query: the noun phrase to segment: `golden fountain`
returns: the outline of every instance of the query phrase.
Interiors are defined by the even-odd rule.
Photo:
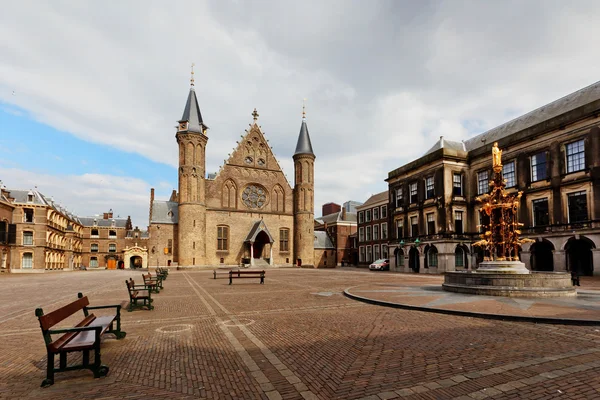
[[[495,142],[492,148],[493,170],[493,178],[490,184],[491,192],[475,199],[483,205],[480,210],[483,232],[479,241],[472,244],[484,250],[484,259],[474,271],[445,272],[443,289],[447,291],[472,294],[518,297],[576,296],[576,292],[571,283],[570,275],[566,273],[540,272],[530,272],[519,259],[520,246],[533,240],[519,237],[521,233],[520,228],[523,224],[518,222],[517,213],[522,193],[521,191],[510,193],[506,191],[506,184],[502,172],[502,151]]]

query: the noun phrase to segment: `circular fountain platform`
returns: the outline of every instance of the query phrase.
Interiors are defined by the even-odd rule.
[[[521,297],[576,297],[576,291],[572,284],[570,274],[549,272],[516,272],[501,271],[495,272],[488,269],[487,271],[446,272],[442,288],[447,291],[461,293],[494,296]]]

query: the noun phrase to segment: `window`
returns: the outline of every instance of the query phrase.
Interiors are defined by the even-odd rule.
[[[381,239],[384,240],[388,239],[387,223],[382,223],[381,226]]]
[[[99,237],[99,233],[98,229],[92,229],[91,232],[91,237],[93,238],[97,238]]]
[[[370,210],[366,210],[365,213],[366,219],[365,217],[366,221],[366,222],[370,222],[371,220],[371,210],[369,209]]]
[[[109,252],[112,252],[113,253],[117,251],[116,244],[109,244]]]
[[[90,265],[88,265],[92,268],[94,268],[98,267],[98,258],[96,257],[91,257],[90,260]]]
[[[98,245],[97,243],[93,243],[92,242],[90,251],[93,252],[98,252]]]
[[[455,233],[458,234],[463,234],[463,211],[455,211],[454,219],[455,225]]]
[[[359,223],[363,223],[364,221],[364,213],[365,212],[361,211],[358,213]]]
[[[379,219],[379,207],[375,207],[377,208],[373,208],[373,219],[374,221]]]
[[[359,262],[365,262],[365,248],[364,246],[360,246],[359,249]]]
[[[411,236],[413,237],[418,236],[419,232],[418,231],[418,218],[417,216],[413,216],[410,218],[411,226]]]
[[[478,184],[478,192],[477,190],[478,195],[484,194],[488,192],[489,188],[488,175],[488,171],[482,171],[477,174]]]
[[[280,229],[280,251],[283,252],[288,252],[289,250],[289,229],[285,228],[287,229]]]
[[[373,248],[374,256],[374,260],[376,260],[380,259],[380,246],[378,245],[374,245]]]
[[[458,268],[464,268],[466,264],[465,261],[465,257],[466,257],[464,249],[458,246],[457,246],[455,250],[455,267]]]
[[[586,191],[577,192],[568,194],[568,201],[569,223],[574,223],[586,221],[588,220],[587,201]]]
[[[459,173],[454,173],[453,176],[453,195],[456,196],[462,196],[462,175]]]
[[[542,226],[549,225],[549,206],[547,197],[542,199],[532,200],[533,218],[533,226]]]
[[[567,173],[570,173],[582,170],[585,168],[585,157],[584,140],[580,140],[566,145],[567,165]]]
[[[28,231],[24,231],[26,232],[23,232],[23,245],[33,245],[33,232]]]
[[[364,231],[364,227],[360,227],[359,230],[359,242],[364,242],[365,240]]]
[[[109,233],[109,238],[114,239],[118,238],[117,237],[117,234],[115,230],[110,230]]]
[[[403,228],[403,220],[397,220],[396,223],[396,227],[397,239],[402,239],[404,235]]]
[[[387,206],[385,205],[383,206],[381,206],[381,218],[383,219],[387,218]]]
[[[21,268],[26,269],[31,269],[33,266],[33,254],[31,253],[23,253],[22,260]]]
[[[429,213],[426,215],[427,219],[427,233],[428,235],[432,235],[435,234],[435,228],[434,213]]]
[[[403,191],[401,187],[397,189],[396,190],[396,207],[401,207],[403,203]]]
[[[168,254],[172,254],[173,239],[168,239],[167,249],[168,253]],[[195,250],[195,240],[193,243],[193,247]]]
[[[373,261],[372,256],[372,246],[366,246],[366,260],[367,262],[371,262]]]
[[[24,208],[24,218],[23,222],[28,223],[33,223],[34,221],[34,209]]]
[[[382,258],[387,259],[388,259],[388,246],[386,245],[381,245]]]
[[[217,250],[220,251],[224,251],[228,250],[228,227],[226,226],[218,226],[217,229]]]
[[[427,177],[425,181],[426,187],[426,199],[430,199],[434,197],[434,178],[432,177]]]
[[[409,187],[410,189],[410,203],[416,203],[418,199],[417,194],[417,183],[415,182],[416,183],[411,183]]]
[[[379,226],[377,225],[373,225],[373,240],[379,240]]]
[[[371,226],[367,226],[366,229],[366,241],[370,241],[371,239]]]
[[[515,162],[513,161],[503,165],[502,171],[503,173],[503,178],[506,182],[506,187],[513,187],[516,185],[515,174]]]
[[[396,254],[396,267],[400,267],[404,266],[404,253],[402,249],[398,249],[397,253]]]
[[[438,263],[438,253],[436,248],[432,246],[427,252],[427,267],[437,267]]]
[[[29,193],[27,197],[27,202],[29,203],[33,202],[34,198],[33,194],[31,193]]]
[[[531,178],[532,182],[543,180],[547,178],[547,160],[545,151],[531,156]]]

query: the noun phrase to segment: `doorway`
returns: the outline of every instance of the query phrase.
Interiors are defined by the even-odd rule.
[[[263,254],[265,247],[266,244],[270,244],[270,240],[269,235],[264,231],[262,231],[257,234],[255,241],[252,243],[253,249],[253,256],[256,260],[257,259],[263,258]]]
[[[418,273],[420,272],[420,268],[419,251],[414,247],[412,247],[409,252],[409,267],[414,271],[412,272]]]
[[[595,246],[591,240],[582,236],[578,239],[571,237],[565,246],[567,263],[567,270],[576,272],[580,276],[593,276],[593,269],[592,250]]]
[[[544,271],[549,272],[554,271],[553,253],[554,247],[552,243],[546,240],[545,240],[534,243],[530,248],[531,256],[531,267],[533,271]]]
[[[142,268],[142,257],[138,256],[132,256],[130,259],[130,269]]]

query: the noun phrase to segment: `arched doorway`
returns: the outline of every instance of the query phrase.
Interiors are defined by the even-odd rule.
[[[404,251],[401,249],[399,248],[395,250],[395,264],[396,268],[399,268],[404,266]]]
[[[143,260],[141,256],[134,256],[130,257],[130,269],[137,269],[142,268],[143,264]]]
[[[535,243],[531,245],[530,250],[531,254],[530,258],[531,262],[531,269],[534,271],[554,271],[553,253],[554,247],[552,243],[547,240],[542,240]]]
[[[457,245],[455,249],[455,269],[468,269],[468,251],[465,246],[459,245]]]
[[[412,247],[409,252],[409,266],[413,271],[414,272],[419,273],[420,269],[419,251],[414,247]]]
[[[583,236],[578,239],[574,238],[569,239],[565,246],[567,263],[567,270],[576,272],[580,276],[593,276],[593,270],[592,249],[595,248],[594,243],[589,239]]]
[[[260,231],[257,235],[255,240],[252,244],[253,248],[253,255],[255,259],[259,259],[264,257],[263,252],[264,249],[266,244],[271,244],[270,239],[268,234],[264,231]]]

